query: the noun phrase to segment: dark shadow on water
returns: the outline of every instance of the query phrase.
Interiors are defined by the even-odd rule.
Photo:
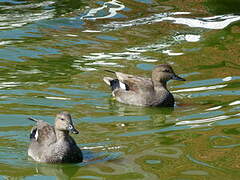
[[[72,12],[77,9],[78,9],[83,6],[86,5],[86,4],[79,0],[57,0],[59,1],[55,1],[56,14],[59,15],[67,13]]]
[[[107,152],[99,152],[95,153],[91,151],[87,150],[82,150],[83,156],[83,161],[82,163],[70,164],[65,163],[63,164],[55,164],[39,163],[35,163],[35,175],[42,176],[53,176],[57,178],[55,179],[70,179],[75,176],[76,172],[82,168],[80,167],[86,166],[90,164],[103,163],[107,161],[111,161],[117,159],[121,156],[121,153],[119,152],[111,152],[113,153]]]
[[[117,102],[118,101],[111,99],[113,98],[109,98],[109,105],[112,110],[120,113],[120,112],[126,115],[131,114],[139,115],[154,114],[158,114],[167,115],[171,114],[174,110],[174,108],[172,107],[146,107],[130,105],[125,104]]]
[[[71,177],[73,177],[79,169],[80,167],[78,165],[74,164],[36,164],[36,165],[35,169],[37,174],[40,175],[49,176],[53,176],[57,178],[55,179],[71,179]]]
[[[223,14],[240,13],[240,1],[238,0],[207,0],[205,4],[211,13],[217,14],[218,15]]]
[[[136,121],[144,123],[145,122],[144,126],[146,127],[155,129],[156,128],[165,127],[176,124],[176,117],[172,116],[175,110],[181,108],[183,108],[182,107],[178,105],[175,107],[145,107],[128,105],[117,102],[114,100],[109,100],[109,109],[113,112],[113,116],[120,116],[120,117],[124,116],[128,121],[123,123],[127,124],[127,122],[134,122]],[[140,126],[140,124],[135,123],[136,126]]]
[[[111,161],[117,159],[122,156],[122,153],[120,152],[103,152],[93,153],[92,151],[86,150],[82,150],[84,159],[82,163],[81,162],[81,166],[85,166],[90,164],[103,163],[107,161]]]
[[[209,69],[222,68],[226,67],[236,69],[240,69],[240,65],[233,63],[229,61],[225,61],[225,60],[219,63],[209,65],[205,65],[197,66],[196,68],[200,70],[203,69]]]

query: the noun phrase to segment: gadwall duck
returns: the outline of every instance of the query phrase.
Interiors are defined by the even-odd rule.
[[[74,127],[71,116],[68,112],[62,112],[56,115],[55,124],[53,127],[46,122],[32,118],[28,119],[36,122],[36,126],[32,128],[30,135],[30,139],[31,141],[28,150],[28,155],[34,160],[39,162],[54,163],[73,163],[82,162],[82,153],[74,140],[69,134],[69,132],[76,134],[80,133]]]
[[[152,72],[152,77],[150,78],[141,77],[113,71],[105,70],[109,72],[115,73],[116,79],[109,77],[104,77],[103,79],[111,88],[113,97],[118,101],[122,103],[133,105],[142,106],[151,106],[174,107],[174,98],[167,88],[167,81],[172,80],[170,79],[184,81],[186,80],[176,75],[173,70],[171,66],[167,64],[162,64],[155,67]]]

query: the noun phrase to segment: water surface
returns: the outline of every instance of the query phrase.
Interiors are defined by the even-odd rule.
[[[5,0],[0,2],[0,65],[1,69],[0,86],[0,155],[0,175],[2,179],[92,179],[96,180],[109,179],[154,179],[175,180],[186,179],[190,180],[215,179],[239,179],[240,130],[239,126],[240,106],[240,77],[239,50],[240,29],[239,2],[235,0],[169,1],[140,0],[80,1],[73,0],[67,1],[27,1]],[[109,69],[146,76],[150,76],[153,66],[163,63],[171,64],[180,76],[186,78],[186,82],[169,82],[169,88],[177,99],[174,110],[166,108],[144,108],[125,105],[114,101],[111,97],[110,90],[101,79],[107,74],[102,70]],[[73,135],[84,154],[84,162],[72,165],[53,165],[36,163],[28,158],[26,152],[29,141],[29,133],[33,124],[26,118],[32,116],[53,123],[55,114],[63,110],[71,112],[76,126],[80,131],[80,135]]]

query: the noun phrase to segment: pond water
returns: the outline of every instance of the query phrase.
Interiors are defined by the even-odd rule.
[[[118,0],[100,1],[60,0],[41,0],[37,1],[1,0],[0,5],[0,65],[1,69],[0,86],[0,179],[89,179],[93,180],[114,179],[148,179],[181,180],[224,179],[238,180],[240,176],[240,61],[240,3],[236,0],[191,0],[185,1],[171,0]],[[103,69],[110,69],[149,77],[153,66],[167,62],[172,65],[178,75],[188,80],[184,82],[169,81],[169,87],[176,99],[176,106],[173,110],[166,108],[144,108],[125,105],[112,100],[110,90],[101,79],[107,74]],[[80,131],[80,135],[72,135],[84,153],[84,162],[77,164],[52,165],[36,163],[29,159],[26,154],[29,141],[29,134],[33,123],[26,118],[30,116],[53,123],[55,115],[62,110],[67,110],[72,114],[76,127]]]

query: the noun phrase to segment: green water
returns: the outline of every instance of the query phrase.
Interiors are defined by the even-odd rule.
[[[86,180],[139,179],[183,180],[217,180],[221,179],[232,180],[240,180],[240,98],[240,29],[239,2],[235,0],[194,0],[190,1],[146,0],[79,1],[75,0],[47,1],[32,1],[2,0],[0,4],[0,65],[1,69],[0,86],[0,179],[82,179]],[[104,68],[145,76],[149,76],[154,65],[167,63],[172,65],[178,75],[187,79],[186,82],[170,82],[169,87],[176,99],[176,106],[173,110],[166,108],[144,108],[124,105],[111,99],[111,92],[101,79],[106,75]],[[55,114],[65,109],[72,114],[76,127],[81,133],[73,136],[84,154],[84,163],[56,165],[35,163],[27,157],[27,149],[29,141],[29,134],[33,123],[26,118],[30,116],[53,123]]]

